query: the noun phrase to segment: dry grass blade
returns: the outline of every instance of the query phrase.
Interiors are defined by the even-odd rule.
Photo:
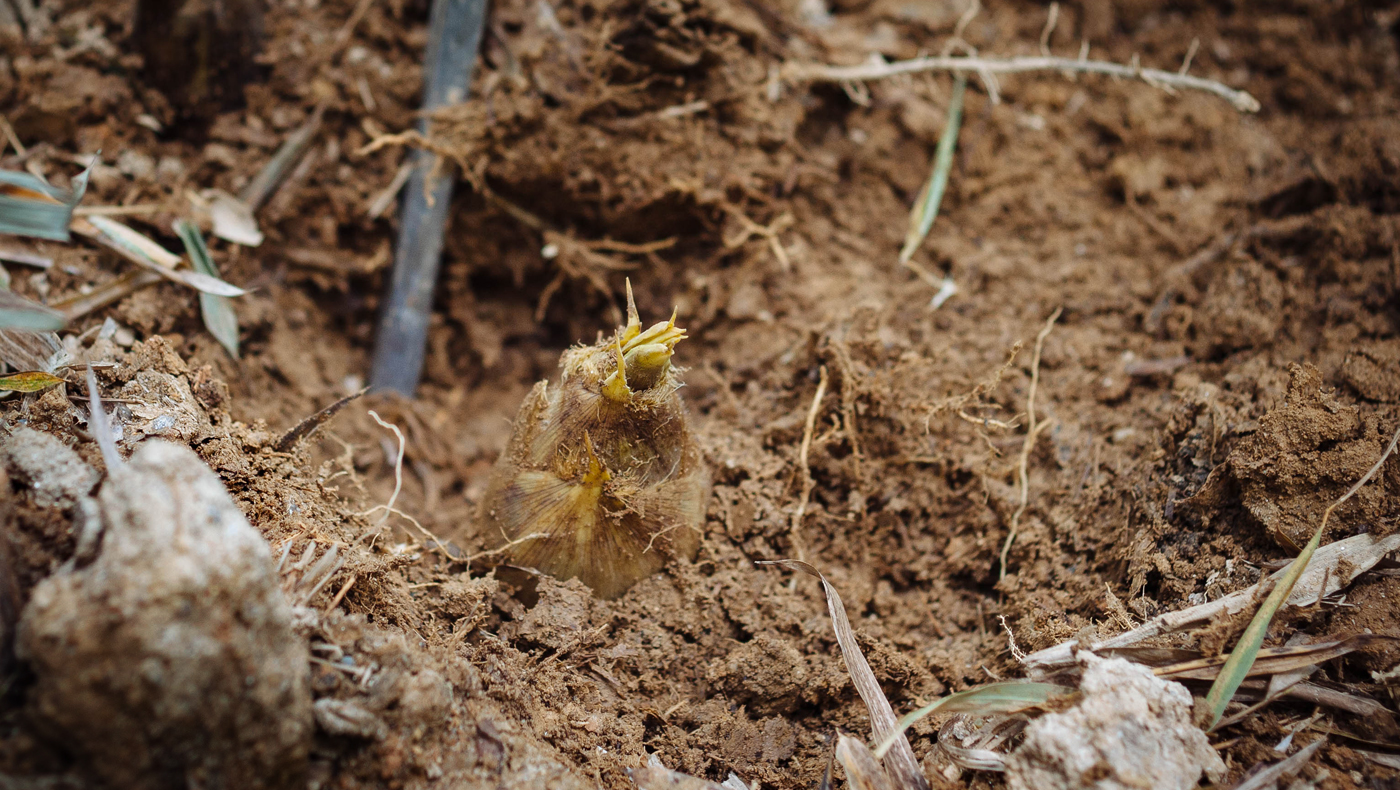
[[[802,523],[814,484],[809,463],[809,454],[816,421],[828,383],[828,370],[824,365],[819,368],[820,375],[819,382],[810,407],[805,424],[803,437],[799,451],[799,467],[802,477],[802,490],[798,506],[793,516],[790,530],[793,543],[799,560],[806,561],[805,544],[801,534]]]
[[[884,760],[885,768],[901,790],[927,790],[929,786],[921,771],[912,749],[902,730],[897,728],[894,712],[857,643],[839,594],[820,572],[808,563],[792,560],[760,561],[759,565],[773,565],[805,573],[818,579],[823,586],[836,637],[853,684],[869,711],[874,739],[879,740],[892,739]]]
[[[133,204],[131,205],[92,205],[75,207],[74,216],[126,216],[155,214],[169,209],[164,204]]]
[[[1012,713],[1043,706],[1051,700],[1074,693],[1073,689],[1055,684],[1031,681],[1004,681],[950,694],[907,714],[897,722],[895,730],[881,739],[874,750],[877,756],[885,754],[897,736],[902,738],[904,731],[918,721],[937,711],[985,716]]]
[[[285,140],[267,163],[241,191],[238,198],[252,213],[258,210],[275,192],[302,157],[320,129],[325,105],[319,105],[313,112],[311,117]]]
[[[1361,634],[1312,644],[1264,649],[1259,651],[1252,665],[1248,669],[1247,676],[1275,675],[1309,668],[1363,648],[1372,643],[1396,638],[1385,635]],[[1160,677],[1175,680],[1191,679],[1198,680],[1212,680],[1219,676],[1227,659],[1223,655],[1187,661],[1158,668],[1153,672]]]
[[[30,174],[12,171],[0,171],[0,233],[20,235],[57,241],[70,240],[69,228],[74,208],[82,198],[93,166],[96,162],[95,156],[91,165],[73,180],[70,189],[57,188]]]
[[[12,250],[0,249],[0,261],[15,263],[42,269],[50,269],[53,264],[53,258]]]
[[[1280,780],[1298,773],[1326,741],[1321,738],[1286,759],[1257,772],[1240,782],[1233,790],[1261,790],[1265,788],[1275,786]]]
[[[347,405],[366,394],[369,388],[362,388],[357,392],[336,401],[327,406],[301,421],[281,437],[275,446],[276,452],[288,452],[298,443],[310,435],[322,425],[328,421]]]
[[[1285,690],[1280,696],[1286,698],[1344,711],[1360,717],[1367,718],[1391,714],[1384,706],[1372,699],[1306,682],[1301,682]],[[1263,693],[1267,697],[1267,686]],[[1255,681],[1245,681],[1250,684]]]
[[[911,212],[909,230],[899,257],[900,264],[907,264],[927,236],[937,218],[953,162],[953,155],[960,130],[967,79],[965,73],[956,74],[951,100],[948,107],[946,124],[936,149],[934,167],[926,187],[921,193]]]
[[[1132,662],[1156,668],[1194,660],[1202,657],[1201,651],[1182,648],[1158,647],[1127,647],[1096,650],[1092,651],[1101,657],[1107,658],[1112,657],[1123,658]]]
[[[26,371],[0,376],[0,391],[11,391],[27,393],[40,392],[56,385],[65,383],[63,379],[43,371]]]
[[[67,322],[63,313],[31,301],[8,290],[0,289],[0,329],[18,330],[30,332],[51,332],[63,328]]]
[[[954,56],[916,58],[892,63],[879,62],[853,66],[789,63],[782,68],[782,77],[791,82],[818,81],[843,83],[886,78],[899,75],[935,71],[975,72],[984,75],[1045,71],[1094,73],[1130,79],[1138,79],[1166,90],[1181,88],[1203,91],[1225,99],[1240,112],[1257,112],[1262,105],[1248,92],[1233,89],[1218,82],[1173,72],[1109,62],[1055,57],[1015,57],[1007,59]]]
[[[846,771],[848,786],[852,790],[894,790],[894,786],[875,756],[863,742],[842,734],[839,738],[835,754],[837,759]]]
[[[1333,737],[1355,745],[1393,755],[1400,756],[1400,743],[1373,740],[1327,725],[1313,722],[1306,729],[1310,731]]]
[[[122,224],[102,217],[78,218],[71,225],[73,231],[111,250],[127,260],[153,271],[170,280],[206,293],[228,297],[242,296],[248,292],[218,278],[198,272],[173,268],[183,260],[141,234]]]
[[[1362,750],[1354,750],[1355,752],[1374,763],[1381,766],[1390,768],[1400,770],[1400,755]]]
[[[139,290],[167,279],[159,273],[146,268],[128,272],[95,288],[86,294],[76,294],[69,298],[54,303],[50,306],[61,313],[71,322],[92,312],[114,303]]]
[[[54,332],[37,332],[13,329],[0,329],[0,361],[13,370],[41,370],[53,372],[71,360],[68,352],[64,349],[60,340]],[[0,292],[0,301],[2,301],[4,292]]]
[[[227,297],[201,292],[199,298],[203,321],[210,333],[236,360],[239,356],[239,323],[231,302]],[[199,229],[186,220],[177,220],[173,228],[183,243],[195,270],[200,273],[216,278],[219,274]]]
[[[1400,442],[1400,429],[1397,429],[1390,443],[1377,461],[1360,480],[1325,510],[1317,530],[1299,555],[1285,571],[1283,576],[1258,610],[1228,658],[1206,696],[1205,703],[1210,713],[1211,729],[1221,720],[1226,706],[1251,669],[1274,616],[1291,594],[1295,583],[1307,567],[1319,545],[1333,510],[1349,499],[1376,474]]]
[[[109,475],[115,472],[124,465],[116,446],[108,416],[102,406],[95,374],[90,366],[86,372],[86,380],[89,398],[89,427],[103,457]]]
[[[104,236],[125,249],[161,267],[175,268],[181,265],[183,261],[181,257],[169,251],[159,244],[125,224],[105,217],[97,216],[81,220],[85,231],[88,224]]]
[[[1076,651],[1083,648],[1096,653],[1112,653],[1136,661],[1139,655],[1121,652],[1148,639],[1208,622],[1217,617],[1237,614],[1256,601],[1287,572],[1286,567],[1257,584],[1209,602],[1183,610],[1165,613],[1127,632],[1085,645],[1074,639],[1030,654],[1023,663],[1032,676],[1042,676],[1074,664]],[[1372,568],[1389,553],[1400,550],[1400,532],[1378,539],[1369,534],[1358,535],[1323,546],[1316,551],[1314,559],[1296,582],[1287,602],[1290,606],[1313,605],[1320,596],[1331,595],[1350,584],[1359,576]],[[1152,656],[1160,654],[1156,648],[1150,648]],[[1153,660],[1144,660],[1139,663],[1155,664]]]

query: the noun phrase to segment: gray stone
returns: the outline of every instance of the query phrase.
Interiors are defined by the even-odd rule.
[[[99,474],[79,457],[77,453],[53,435],[22,426],[14,431],[4,442],[4,452],[15,475],[30,487],[35,503],[44,507],[71,507],[90,492],[99,479]]]
[[[112,470],[97,497],[103,533],[98,554],[88,565],[53,575],[36,586],[20,621],[18,650],[37,676],[29,701],[36,724],[78,756],[86,770],[112,786],[135,788],[276,788],[302,785],[312,726],[307,643],[292,633],[290,610],[279,587],[267,544],[246,520],[214,474],[185,446],[152,440],[140,446],[127,464]]]

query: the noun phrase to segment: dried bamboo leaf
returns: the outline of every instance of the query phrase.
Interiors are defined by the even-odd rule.
[[[70,322],[113,303],[138,290],[166,279],[159,273],[146,268],[128,272],[95,288],[87,294],[79,294],[52,304],[52,308],[62,313]]]
[[[1392,715],[1385,707],[1374,700],[1343,691],[1329,688],[1308,682],[1300,682],[1283,693],[1284,697],[1345,711],[1361,717],[1367,718]]]
[[[53,259],[46,257],[13,250],[0,249],[0,261],[16,263],[42,269],[50,269],[53,264]]]
[[[264,239],[264,235],[260,230],[252,209],[238,198],[220,190],[212,189],[201,192],[201,198],[207,201],[207,209],[212,225],[212,231],[215,236],[234,243],[250,247],[258,247]]]
[[[239,356],[239,323],[231,302],[227,297],[201,292],[199,296],[202,318],[210,333],[236,360]],[[186,220],[177,220],[173,228],[184,244],[188,255],[196,271],[217,279],[219,273],[211,257],[199,229]]]
[[[1055,684],[1032,681],[1013,680],[993,683],[947,695],[902,717],[897,723],[895,732],[881,739],[875,750],[876,755],[884,754],[895,734],[901,736],[908,727],[936,711],[971,714],[984,716],[998,714],[1013,713],[1031,708],[1044,706],[1051,700],[1073,694],[1074,689]]]
[[[0,289],[0,328],[30,332],[51,332],[62,328],[67,323],[64,315],[60,312],[22,297],[8,290]]]
[[[1369,751],[1357,749],[1355,752],[1378,765],[1394,769],[1400,770],[1400,755],[1387,753]]]
[[[0,170],[0,232],[58,241],[68,241],[73,209],[80,201],[85,191],[92,168],[97,161],[95,156],[93,162],[80,174],[73,179],[71,187],[67,189],[55,187],[28,173]]]
[[[110,239],[132,252],[143,257],[160,266],[170,268],[178,267],[183,261],[181,257],[170,252],[154,241],[124,224],[106,217],[94,216],[85,220]]]
[[[1397,638],[1386,635],[1360,634],[1347,637],[1327,640],[1306,645],[1278,647],[1259,650],[1252,666],[1247,668],[1247,676],[1275,675],[1307,669],[1365,647],[1373,642]],[[1158,668],[1154,672],[1161,678],[1176,680],[1192,679],[1199,680],[1214,680],[1227,660],[1225,655],[1195,659]]]
[[[759,565],[773,565],[803,572],[820,580],[824,590],[837,641],[854,686],[864,702],[870,714],[874,740],[891,739],[884,761],[885,768],[901,790],[928,790],[928,785],[910,746],[901,729],[896,729],[896,719],[889,703],[858,645],[839,594],[820,572],[808,563],[795,560],[761,561]]]
[[[57,335],[52,332],[35,332],[22,330],[0,329],[0,361],[14,370],[43,370],[51,372],[69,361],[69,355],[63,347]],[[0,292],[0,301],[4,300],[3,292]]]
[[[27,393],[40,392],[56,385],[65,383],[63,379],[43,371],[26,371],[0,376],[0,391],[11,391]]]
[[[159,245],[128,227],[108,218],[95,216],[87,218],[79,218],[71,224],[71,229],[76,233],[108,248],[130,261],[160,274],[168,279],[206,293],[228,297],[242,296],[248,292],[216,277],[190,270],[171,268],[183,260]]]
[[[960,129],[967,77],[963,72],[955,75],[952,95],[947,112],[946,125],[935,152],[935,161],[933,170],[925,188],[921,193],[910,214],[910,227],[898,259],[901,264],[908,262],[928,235],[938,215],[953,161],[953,155]]]
[[[237,198],[252,212],[256,212],[272,196],[306,151],[321,126],[325,105],[319,105],[305,123],[289,135],[267,163],[241,191]]]
[[[879,761],[863,742],[841,734],[836,749],[836,757],[846,771],[848,786],[851,790],[895,790],[895,786],[885,772]]]
[[[1248,673],[1259,651],[1272,619],[1292,593],[1294,585],[1307,567],[1318,547],[1332,511],[1351,497],[1376,474],[1400,441],[1400,429],[1397,429],[1390,443],[1379,459],[1361,479],[1325,510],[1317,530],[1258,610],[1223,666],[1206,696],[1205,705],[1210,712],[1212,729],[1222,719],[1225,708]]]
[[[352,394],[342,398],[332,403],[301,421],[281,437],[275,446],[276,452],[288,452],[300,442],[333,417],[348,404],[359,398],[368,392],[367,386]]]

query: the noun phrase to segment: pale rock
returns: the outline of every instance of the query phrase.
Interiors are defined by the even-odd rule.
[[[36,586],[20,622],[18,652],[35,673],[28,704],[36,725],[77,757],[80,766],[108,786],[128,788],[286,788],[302,786],[312,727],[307,641],[292,634],[290,609],[280,589],[267,544],[234,504],[218,478],[186,446],[151,440],[139,446],[129,462],[111,470],[96,499],[103,534],[96,558],[76,569],[59,571]]]
[[[1150,669],[1123,659],[1102,659],[1088,653],[1079,654],[1084,673],[1081,685],[1082,700],[1073,708],[1036,719],[1027,728],[1024,742],[1007,760],[1006,779],[1011,790],[1133,790],[1149,787],[1159,790],[1189,790],[1196,787],[1203,772],[1214,782],[1224,777],[1225,767],[1202,731],[1191,722],[1192,697],[1182,685],[1155,677]]]

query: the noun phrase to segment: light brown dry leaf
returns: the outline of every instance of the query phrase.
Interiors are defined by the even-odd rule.
[[[1394,638],[1385,635],[1359,634],[1309,644],[1265,649],[1260,650],[1247,676],[1273,675],[1307,669],[1365,647],[1373,642]],[[1159,677],[1177,680],[1191,679],[1200,680],[1213,680],[1218,674],[1227,657],[1222,655],[1190,660],[1158,668],[1154,671]]]
[[[836,749],[836,757],[845,770],[849,788],[853,790],[894,790],[894,785],[874,755],[865,744],[842,733]]]
[[[892,708],[858,645],[838,592],[815,567],[805,562],[792,560],[758,562],[762,565],[773,565],[803,572],[820,580],[824,590],[837,641],[854,686],[866,705],[872,721],[873,741],[882,741],[897,729],[897,721]],[[884,764],[896,786],[905,790],[928,790],[929,785],[906,737],[901,732],[884,758]]]
[[[54,332],[36,332],[8,329],[0,329],[0,360],[14,370],[41,370],[51,372],[72,361],[71,356],[64,348],[60,339]]]

